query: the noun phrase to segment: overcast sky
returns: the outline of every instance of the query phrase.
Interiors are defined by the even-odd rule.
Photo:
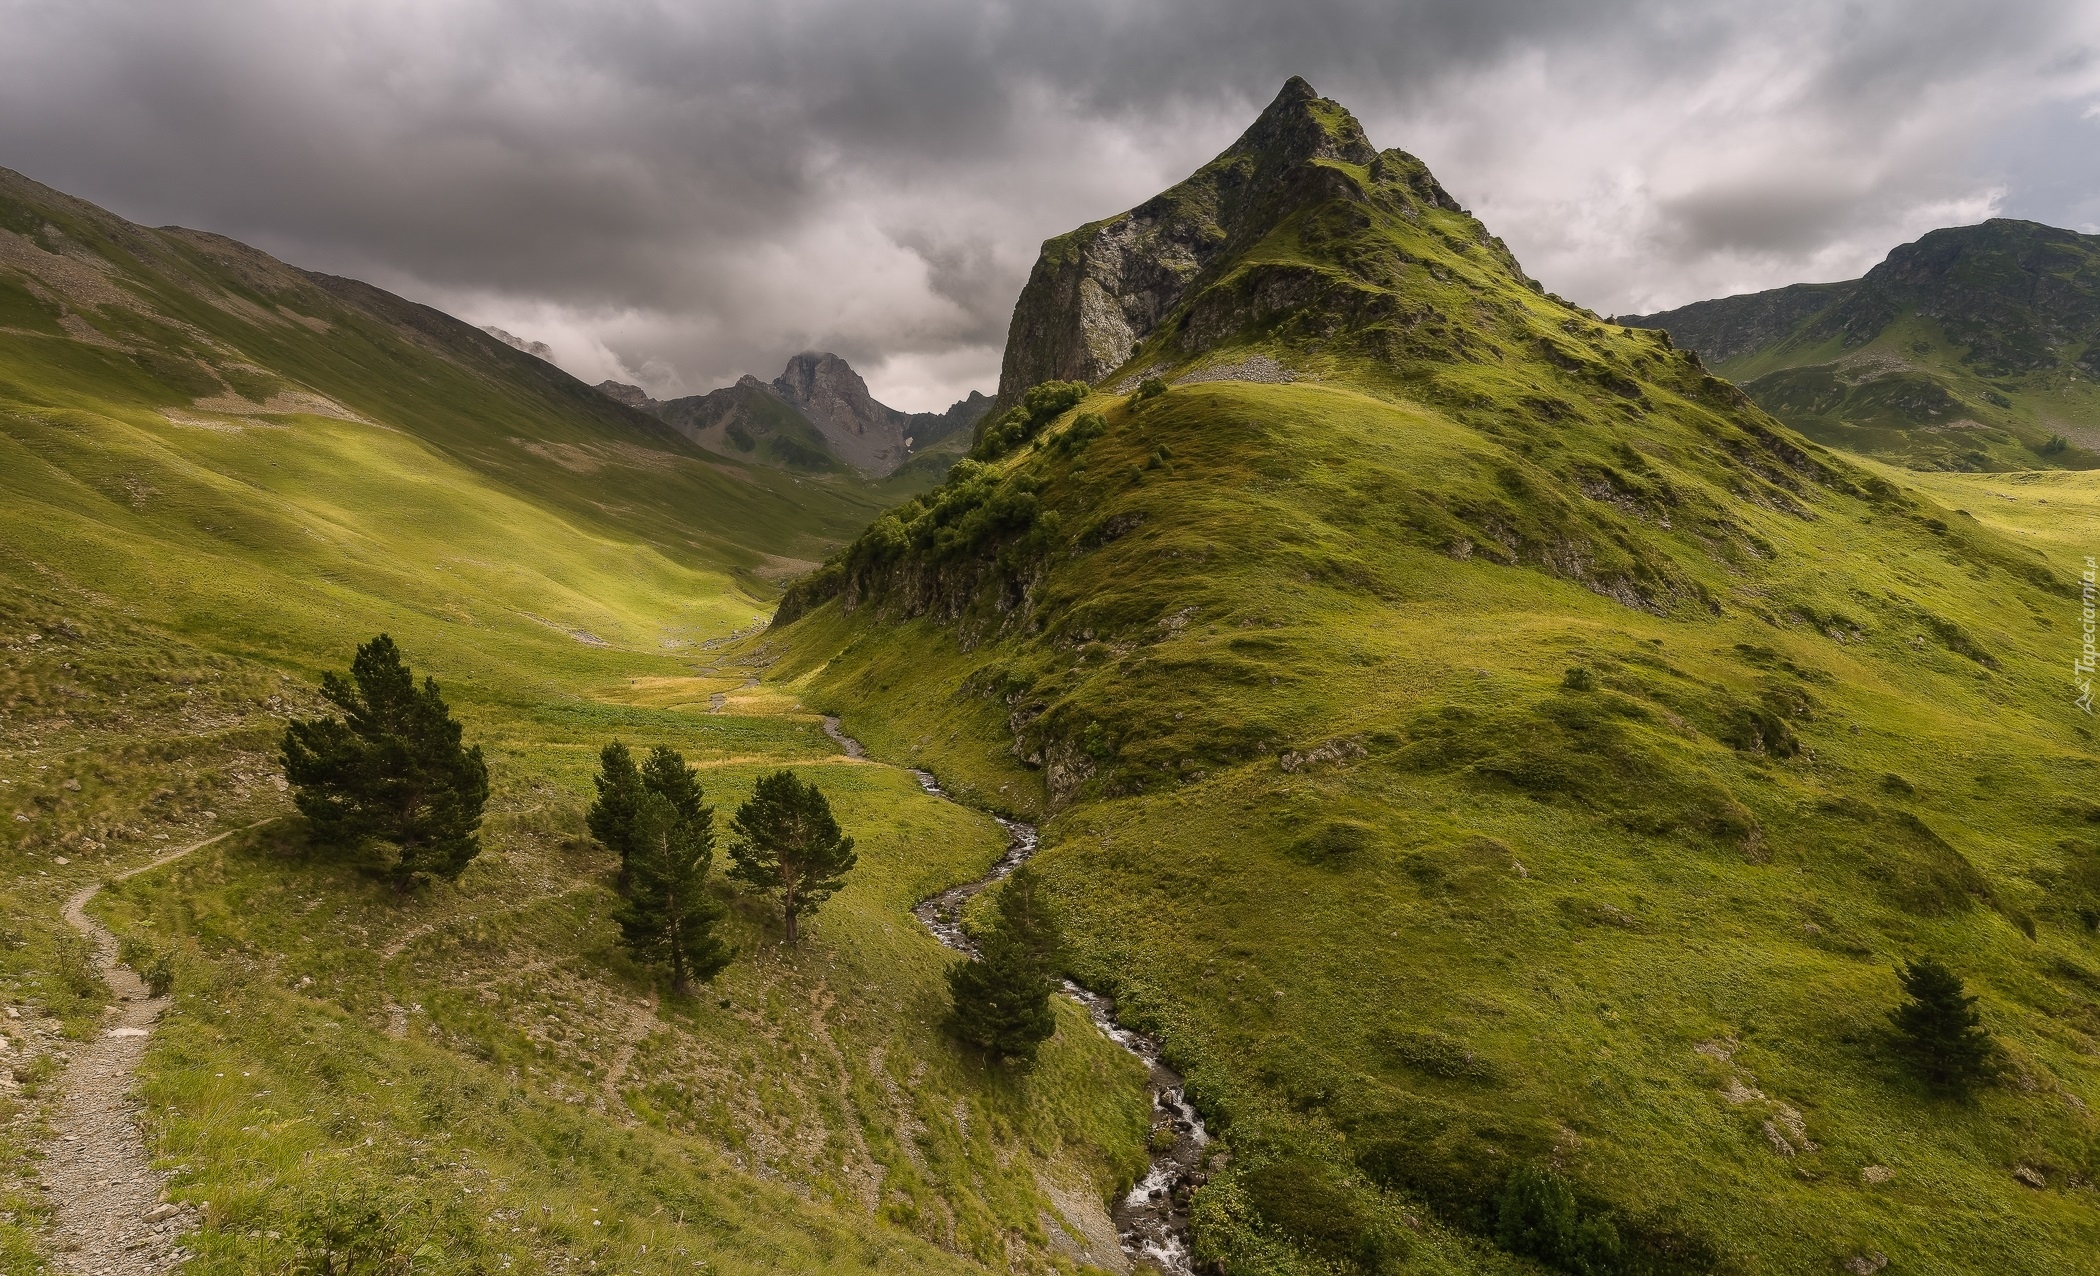
[[[894,406],[927,410],[994,383],[1010,309],[1042,239],[1140,202],[1227,146],[1292,73],[1356,111],[1374,143],[1417,153],[1547,287],[1606,313],[1643,311],[1790,282],[1853,277],[1923,230],[2006,214],[2100,232],[2100,4],[2090,0],[1860,0],[1287,0],[752,0],[748,3],[515,0],[0,0],[0,163],[140,221],[221,231],[306,267],[356,275],[473,320],[549,342],[572,373],[639,381],[661,395],[704,391],[813,347],[844,354]]]

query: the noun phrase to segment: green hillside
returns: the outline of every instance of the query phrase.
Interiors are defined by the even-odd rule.
[[[2072,705],[2081,570],[2100,490],[2080,474],[1934,479],[1849,461],[1778,423],[1659,332],[1617,326],[1545,295],[1410,155],[1373,151],[1348,113],[1295,80],[1238,143],[1177,189],[1046,245],[1013,329],[1047,344],[1006,357],[1020,381],[1079,375],[1096,384],[1078,404],[1048,388],[989,424],[942,488],[894,510],[792,592],[753,653],[778,691],[834,712],[883,759],[930,767],[952,791],[1043,820],[1041,867],[1076,932],[1072,971],[1162,1038],[1225,1151],[1194,1196],[1196,1257],[1227,1272],[2078,1272],[2099,1244],[2100,816],[2090,719]],[[1964,1098],[1935,1093],[1905,1068],[1889,1025],[1899,961],[1932,955],[1964,975],[2001,1052],[2002,1078]],[[1510,1230],[1524,1201],[1566,1190],[1565,1231]]]
[[[1979,225],[1938,230],[1895,250],[1860,281],[1798,286],[1699,303],[1622,322],[1664,330],[1743,386],[1758,405],[1814,440],[1926,470],[2007,471],[2100,464],[2100,238],[2018,220],[1994,219]]]
[[[216,832],[250,830],[102,893],[94,908],[132,943],[175,962],[177,1004],[154,1037],[138,1082],[149,1149],[196,1220],[187,1272],[492,1271],[785,1272],[1045,1270],[1100,1247],[1104,1198],[1143,1165],[1143,1070],[1067,1006],[1066,1029],[1029,1078],[989,1071],[944,1044],[936,1032],[948,956],[908,913],[918,898],[984,871],[1006,846],[994,822],[928,797],[901,771],[848,761],[794,702],[751,693],[711,648],[769,614],[780,583],[863,528],[881,498],[858,478],[794,475],[721,457],[460,322],[352,281],[311,275],[209,234],[141,228],[12,174],[0,174],[0,881],[0,1046],[0,1271],[44,1270],[56,1202],[33,1185],[69,1049],[94,1035],[109,994],[58,917],[71,892]],[[730,925],[742,955],[701,1001],[675,1000],[614,944],[612,864],[582,825],[597,751],[612,737],[683,748],[716,803],[731,810],[761,771],[791,764],[818,778],[860,844],[861,867],[792,953],[762,909],[741,901]],[[485,851],[459,882],[406,898],[308,848],[284,794],[275,751],[287,717],[316,710],[315,681],[383,629],[443,688],[493,772]]]

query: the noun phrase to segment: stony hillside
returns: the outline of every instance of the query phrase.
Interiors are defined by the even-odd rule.
[[[1995,219],[1979,225],[1939,230],[1898,248],[1860,280],[1831,284],[1804,284],[1620,320],[1631,325],[1668,330],[1677,341],[1741,384],[1758,404],[1813,439],[1926,469],[2001,471],[2100,463],[2100,237],[2015,220]]]
[[[791,591],[755,652],[776,687],[833,711],[880,756],[931,768],[951,790],[1044,820],[1040,866],[1076,932],[1071,971],[1162,1036],[1223,1148],[1194,1199],[1196,1259],[1230,1272],[2071,1272],[2100,1244],[2100,1065],[2100,862],[2091,720],[2074,705],[2080,549],[2002,515],[2018,495],[1977,489],[1972,517],[1787,429],[1662,332],[1616,325],[1545,295],[1412,156],[1373,149],[1346,111],[1294,80],[1232,149],[1162,197],[1048,243],[1016,311],[997,415],[941,488],[898,507]],[[1898,961],[1932,955],[1964,975],[2000,1051],[2001,1079],[1965,1099],[1940,1096],[1906,1070],[1888,1024]],[[1544,1194],[1566,1206],[1551,1236],[1511,1225]],[[2053,508],[2091,524],[2092,493],[2052,488]]]
[[[875,401],[859,374],[835,354],[809,352],[792,357],[782,374],[769,384],[747,374],[732,386],[700,395],[658,402],[636,386],[608,381],[597,387],[611,398],[660,418],[703,447],[729,455],[804,471],[849,468],[870,476],[885,477],[908,465],[938,480],[957,449],[940,445],[963,437],[992,406],[992,400],[975,391],[943,413],[906,413]]]

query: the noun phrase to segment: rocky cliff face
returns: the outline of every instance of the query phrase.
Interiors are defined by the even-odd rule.
[[[1219,267],[1228,265],[1294,213],[1330,198],[1348,183],[1330,165],[1355,166],[1398,181],[1426,203],[1453,211],[1459,207],[1418,160],[1400,151],[1376,152],[1345,108],[1318,96],[1307,82],[1294,76],[1252,126],[1227,150],[1185,181],[1130,211],[1047,241],[1013,315],[1000,379],[1000,401],[1013,402],[1029,386],[1048,380],[1099,381],[1131,360],[1135,349],[1185,306]],[[1194,353],[1218,336],[1198,325],[1180,335],[1178,354]],[[1290,291],[1294,285],[1278,280],[1269,291]]]
[[[905,460],[908,452],[905,441],[910,416],[873,400],[863,379],[842,359],[830,353],[806,352],[792,357],[783,373],[772,382],[773,390],[815,424],[840,457],[861,470],[879,474],[889,473]]]
[[[944,413],[913,413],[908,420],[908,441],[914,453],[920,452],[950,437],[970,431],[994,407],[995,399],[978,391],[971,391],[967,397],[954,403]]]

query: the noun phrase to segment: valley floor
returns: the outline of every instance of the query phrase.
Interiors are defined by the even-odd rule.
[[[1032,1074],[985,1068],[959,1056],[938,1031],[946,958],[909,906],[954,881],[980,874],[1004,848],[992,822],[925,795],[906,772],[844,757],[812,716],[751,687],[743,672],[669,677],[658,673],[500,717],[468,707],[469,732],[490,744],[496,790],[484,854],[457,885],[405,898],[306,851],[267,782],[242,796],[209,777],[196,797],[218,809],[142,826],[138,841],[61,859],[24,851],[9,924],[26,937],[9,955],[13,1062],[9,1270],[55,1239],[63,1268],[74,1245],[95,1245],[76,1231],[91,1216],[62,1189],[78,1176],[58,1154],[72,1129],[84,1062],[134,1043],[108,1027],[140,1017],[133,1001],[121,1021],[76,965],[84,958],[55,930],[56,906],[78,883],[105,879],[93,915],[124,939],[134,965],[168,953],[177,968],[174,998],[139,1063],[137,1115],[170,1199],[200,1227],[183,1242],[196,1255],[188,1271],[274,1270],[334,1247],[417,1256],[416,1270],[970,1271],[1096,1259],[1117,1264],[1102,1201],[1143,1164],[1144,1071],[1064,1005],[1059,1036]],[[581,835],[597,746],[615,734],[634,743],[672,743],[700,766],[710,801],[732,808],[762,771],[788,764],[815,775],[861,843],[854,881],[811,924],[798,951],[780,945],[777,924],[741,905],[733,921],[740,958],[702,998],[673,1001],[613,945],[609,864]],[[193,854],[133,877],[124,870],[166,845],[151,830],[240,829]],[[11,787],[48,766],[72,769],[80,754],[33,752],[14,759]],[[259,747],[225,767],[269,767]],[[63,1024],[63,1033],[25,1033],[24,1025]]]

